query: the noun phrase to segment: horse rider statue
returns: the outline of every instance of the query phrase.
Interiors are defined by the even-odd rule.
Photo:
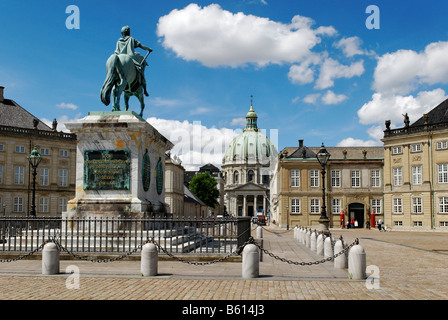
[[[130,36],[130,26],[124,26],[121,30],[122,37],[117,42],[115,52],[109,58],[106,64],[107,74],[106,79],[101,90],[101,100],[105,105],[109,105],[111,91],[113,96],[113,111],[120,111],[120,97],[122,92],[124,92],[125,104],[125,111],[130,107],[128,102],[131,95],[135,95],[139,100],[141,104],[141,109],[140,116],[143,116],[144,103],[144,99],[143,95],[148,96],[146,85],[146,80],[144,75],[145,67],[148,65],[146,61],[147,56],[152,52],[152,49],[142,44],[137,40]],[[148,51],[145,57],[134,49],[139,48]]]

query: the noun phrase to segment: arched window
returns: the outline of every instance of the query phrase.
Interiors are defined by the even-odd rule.
[[[254,179],[254,172],[253,170],[249,170],[247,176],[247,182],[252,182]]]
[[[233,180],[234,184],[237,184],[239,179],[239,175],[238,171],[235,171],[234,174],[234,178]]]

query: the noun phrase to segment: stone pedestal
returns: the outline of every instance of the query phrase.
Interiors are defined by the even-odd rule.
[[[165,165],[165,153],[172,148],[173,144],[162,135],[153,127],[133,111],[117,111],[115,112],[89,112],[89,115],[75,123],[67,123],[66,127],[77,136],[76,191],[75,198],[69,201],[67,211],[62,216],[69,217],[124,217],[135,218],[159,216],[165,216],[167,211],[165,201],[164,173]]]

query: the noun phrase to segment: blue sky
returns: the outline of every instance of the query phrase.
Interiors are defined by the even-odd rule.
[[[100,102],[99,93],[106,75],[105,62],[114,49],[123,25],[131,26],[131,35],[152,49],[146,74],[150,96],[146,100],[145,118],[177,145],[175,153],[185,157],[195,138],[193,133],[195,126],[201,126],[202,148],[208,150],[208,156],[199,157],[196,164],[211,162],[219,165],[223,149],[230,139],[242,129],[244,117],[249,108],[252,94],[254,107],[259,117],[258,124],[276,143],[279,150],[298,145],[297,139],[304,139],[307,146],[319,146],[323,141],[327,146],[348,145],[380,145],[385,120],[392,120],[393,126],[401,126],[403,113],[408,113],[412,122],[448,97],[448,42],[447,1],[377,0],[328,0],[306,1],[293,0],[185,1],[134,1],[131,6],[122,1],[0,0],[0,26],[4,36],[0,52],[0,85],[5,87],[5,97],[14,100],[38,117],[50,121],[56,117],[60,124],[84,117],[90,111],[111,110]],[[67,29],[66,20],[70,15],[65,12],[69,4],[79,7],[80,29]],[[379,10],[379,29],[368,29],[365,24],[371,13],[365,13],[368,5],[376,5]],[[180,128],[191,134],[191,139],[181,139],[173,133]],[[223,146],[211,152],[209,136],[215,136],[214,143]],[[131,110],[139,111],[137,98],[131,98]]]

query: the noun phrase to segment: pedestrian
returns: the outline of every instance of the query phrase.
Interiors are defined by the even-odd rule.
[[[358,228],[358,222],[356,219],[354,222],[354,227],[357,228]]]
[[[377,223],[379,231],[381,232],[382,228],[382,221],[380,218]]]

